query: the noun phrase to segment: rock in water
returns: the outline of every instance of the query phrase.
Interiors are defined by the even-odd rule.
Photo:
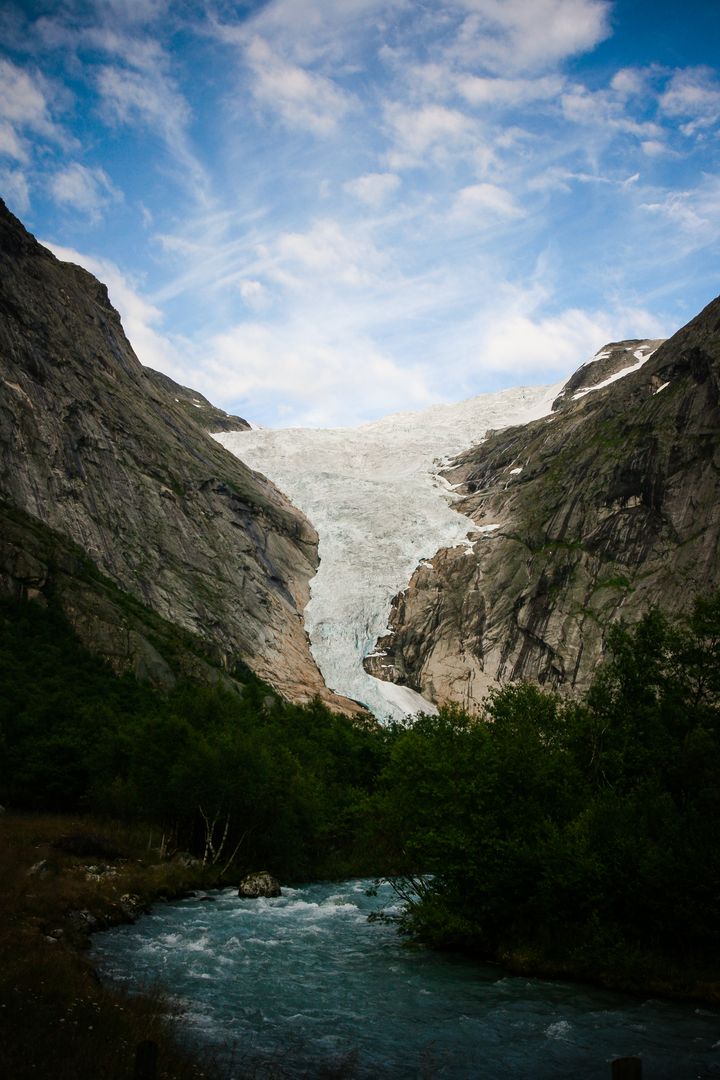
[[[276,897],[281,895],[281,889],[278,880],[267,871],[258,871],[245,876],[239,886],[238,895],[243,898]]]

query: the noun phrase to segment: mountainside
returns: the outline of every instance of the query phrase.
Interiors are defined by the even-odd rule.
[[[549,413],[559,386],[516,388],[472,398],[460,403],[437,405],[419,412],[394,414],[356,428],[259,430],[217,434],[217,438],[245,462],[264,471],[306,513],[319,532],[321,565],[311,585],[312,597],[304,616],[315,656],[329,686],[364,702],[380,717],[400,717],[419,710],[432,711],[432,703],[409,688],[377,680],[363,670],[362,661],[386,627],[391,598],[406,585],[419,560],[431,557],[443,545],[462,543],[473,522],[450,508],[455,498],[448,483],[437,473],[449,457],[478,442],[490,428],[522,423]]]
[[[389,631],[365,665],[372,674],[409,686],[437,702],[455,701],[472,707],[495,680],[527,679],[555,686],[586,686],[603,652],[603,634],[611,621],[622,616],[633,622],[654,603],[671,612],[685,610],[693,594],[719,587],[720,579],[720,297],[643,362],[657,342],[623,342],[608,346],[566,384],[551,416],[496,433],[456,459],[447,474],[462,497],[456,507],[476,524],[468,545],[442,550],[416,570],[408,588],[394,599]]]
[[[247,468],[210,438],[202,421],[209,403],[157,373],[146,371],[135,357],[103,285],[81,268],[60,262],[34,239],[2,204],[0,210],[0,514],[3,520],[1,580],[6,591],[20,595],[52,589],[54,557],[49,529],[75,543],[110,580],[162,617],[210,643],[219,659],[229,667],[238,657],[292,700],[305,702],[317,694],[334,707],[357,712],[355,704],[330,695],[310,654],[301,616],[317,564],[317,535],[305,518],[262,476]],[[116,627],[109,644],[83,627],[84,614],[73,608],[72,590],[65,590],[63,605],[83,640],[94,639],[97,651],[114,655],[116,666],[137,664],[122,627]],[[221,414],[232,427],[246,422]],[[218,412],[207,417],[215,427]]]

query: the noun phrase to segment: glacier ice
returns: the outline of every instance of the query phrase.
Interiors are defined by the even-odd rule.
[[[457,404],[439,404],[419,412],[397,413],[358,427],[331,429],[258,429],[214,434],[216,439],[251,467],[267,476],[305,513],[319,533],[320,568],[311,585],[311,599],[304,614],[314,656],[329,688],[363,702],[382,720],[436,709],[412,689],[376,680],[364,671],[361,660],[373,650],[377,639],[385,633],[392,596],[405,588],[419,562],[432,558],[439,548],[468,544],[467,532],[477,529],[473,522],[451,508],[458,497],[438,472],[458,454],[481,441],[488,430],[524,423],[547,414],[563,383],[548,387],[518,388],[482,395]]]

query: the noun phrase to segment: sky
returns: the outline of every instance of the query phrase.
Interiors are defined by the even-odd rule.
[[[510,386],[550,383],[569,373],[610,340],[669,336],[720,292],[720,5],[714,0],[271,0],[4,0],[0,6],[0,194],[31,231],[61,258],[80,263],[106,282],[138,357],[229,410],[269,427],[350,425]]]

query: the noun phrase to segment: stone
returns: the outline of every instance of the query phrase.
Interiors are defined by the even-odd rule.
[[[471,553],[466,546],[438,551],[430,565],[416,570],[407,589],[394,598],[389,620],[390,632],[377,643],[365,665],[371,675],[411,687],[439,705],[453,701],[474,712],[489,688],[509,681],[526,680],[564,691],[587,688],[604,653],[607,628],[616,620],[638,621],[654,604],[671,614],[687,611],[694,596],[720,587],[720,296],[667,342],[617,342],[602,349],[597,372],[588,364],[567,383],[550,417],[493,433],[484,442],[456,458],[447,474],[461,497],[455,506],[477,524]],[[612,382],[612,376],[632,365],[637,351],[650,357],[636,370]]]
[[[247,467],[209,436],[208,424],[243,428],[243,420],[213,409],[204,398],[139,364],[103,285],[81,267],[59,261],[34,239],[0,201],[0,380],[4,388],[0,424],[0,518],[0,537],[0,589],[18,597],[44,594],[56,563],[52,536],[74,543],[108,580],[166,621],[208,643],[227,671],[240,660],[292,702],[309,702],[318,696],[329,706],[350,715],[362,713],[358,706],[329,692],[311,654],[302,616],[318,561],[316,530],[266,478]],[[105,588],[87,576],[78,591],[67,585],[59,597],[65,614],[84,645],[106,658],[116,671],[132,672],[167,689],[175,680],[170,663],[173,646],[164,655]],[[18,528],[17,514],[23,514],[32,549],[26,552],[19,536],[11,545],[7,531]],[[31,521],[46,528],[44,535],[32,537]],[[197,666],[207,677],[217,668]]]
[[[188,869],[193,868],[200,867],[202,864],[201,860],[187,852],[178,852],[173,857],[173,861],[184,868]]]
[[[27,876],[46,877],[50,872],[48,860],[42,859],[33,864],[27,871]]]
[[[281,895],[281,889],[278,880],[267,871],[258,871],[245,876],[239,885],[238,896],[245,898],[276,897]]]

